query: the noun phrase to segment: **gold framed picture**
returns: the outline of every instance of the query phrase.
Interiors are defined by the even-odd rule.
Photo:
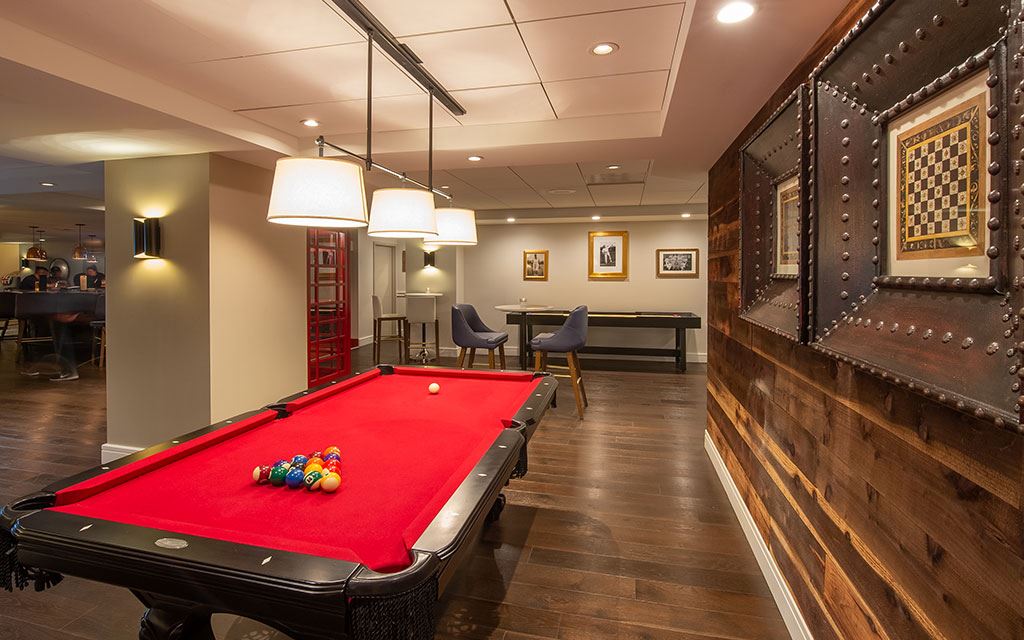
[[[588,270],[590,279],[623,280],[628,279],[628,231],[590,231],[588,239]]]
[[[777,184],[775,188],[776,205],[775,216],[775,241],[774,264],[776,274],[789,275],[794,275],[798,274],[799,254],[799,176],[794,176]]]
[[[523,250],[523,281],[548,281],[549,250]]]
[[[699,278],[699,249],[695,248],[656,249],[656,278]]]
[[[970,277],[988,276],[989,262],[986,258],[989,178],[987,166],[989,124],[987,74],[980,73],[920,104],[889,124],[889,240],[888,271],[890,275]]]

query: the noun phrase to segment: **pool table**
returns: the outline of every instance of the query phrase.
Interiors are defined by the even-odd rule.
[[[43,590],[67,574],[127,587],[149,608],[141,621],[140,639],[211,638],[210,614],[220,612],[237,614],[263,622],[295,638],[433,638],[435,601],[463,555],[470,550],[483,526],[501,513],[503,485],[526,472],[526,444],[554,397],[557,383],[552,376],[524,373],[384,366],[294,395],[266,407],[223,421],[67,479],[9,504],[0,514],[0,585]],[[258,484],[252,478],[253,467],[334,445],[341,449],[342,484],[334,494]],[[432,381],[441,385],[437,395],[427,392]]]

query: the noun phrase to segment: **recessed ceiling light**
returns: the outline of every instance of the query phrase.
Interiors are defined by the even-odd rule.
[[[320,125],[320,122],[317,120],[312,118],[302,119],[301,124],[307,127],[316,127]]]
[[[512,217],[508,217],[506,220],[506,222],[510,223],[514,223],[516,220],[516,218]]]
[[[621,165],[615,164],[611,164],[606,167],[607,170],[617,170],[621,168]]]
[[[612,42],[602,42],[594,45],[591,50],[592,53],[599,56],[603,56],[611,54],[615,52],[619,49],[619,45]]]
[[[576,193],[576,189],[549,189],[548,193],[552,195],[571,195]]]
[[[472,155],[467,157],[467,159],[472,162],[478,162],[484,159],[482,158],[484,157],[477,155]]]
[[[39,185],[43,187],[56,187],[55,183],[49,182],[43,181],[45,182],[40,182]]]
[[[728,3],[721,7],[717,14],[717,21],[728,24],[737,23],[748,19],[754,12],[754,6],[748,2],[740,1]]]
[[[683,218],[690,218],[692,214],[688,213],[682,213],[681,216]]]
[[[597,221],[601,219],[601,216],[599,215],[593,215],[591,218],[592,220]]]
[[[441,184],[440,189],[445,190],[450,189],[450,185],[442,185]]]

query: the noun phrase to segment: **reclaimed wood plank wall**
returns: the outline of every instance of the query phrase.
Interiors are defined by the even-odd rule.
[[[1020,502],[1024,477],[1024,438],[941,406],[740,320],[738,148],[867,9],[871,2],[853,0],[709,172],[709,328],[708,429],[816,639],[1024,639],[1024,522]]]

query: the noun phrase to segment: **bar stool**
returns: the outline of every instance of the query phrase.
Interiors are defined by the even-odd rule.
[[[420,350],[412,358],[425,363],[439,358],[439,327],[436,312],[435,298],[430,297],[406,296],[406,322],[407,350],[415,347]],[[421,339],[417,341],[411,341],[411,325],[421,325]],[[432,344],[427,338],[427,327],[430,323],[434,325],[434,339]],[[434,346],[435,358],[430,358],[430,346]]]
[[[477,349],[488,349],[488,365],[490,369],[495,369],[495,349],[499,351],[501,369],[506,369],[506,362],[504,346],[509,337],[507,333],[494,331],[485,325],[472,305],[466,304],[454,304],[452,308],[452,337],[455,344],[460,347],[457,363],[457,368],[463,368],[463,364],[468,348],[469,352],[468,368],[472,368],[475,355]]]
[[[406,353],[408,349],[407,343],[408,339],[406,316],[399,314],[383,314],[382,309],[382,303],[378,296],[372,294],[373,324],[373,356],[374,364],[380,364],[381,358],[381,347],[383,342],[394,341],[399,342],[399,363],[404,363]],[[395,322],[394,330],[398,330],[396,334],[383,334],[384,323]]]
[[[535,371],[548,371],[547,357],[549,353],[565,353],[568,367],[559,367],[551,366],[552,369],[568,369],[577,406],[579,417],[583,417],[584,409],[588,404],[577,351],[585,347],[588,323],[588,308],[580,305],[570,313],[567,319],[559,329],[552,333],[540,333],[531,340],[531,348],[535,353]]]

